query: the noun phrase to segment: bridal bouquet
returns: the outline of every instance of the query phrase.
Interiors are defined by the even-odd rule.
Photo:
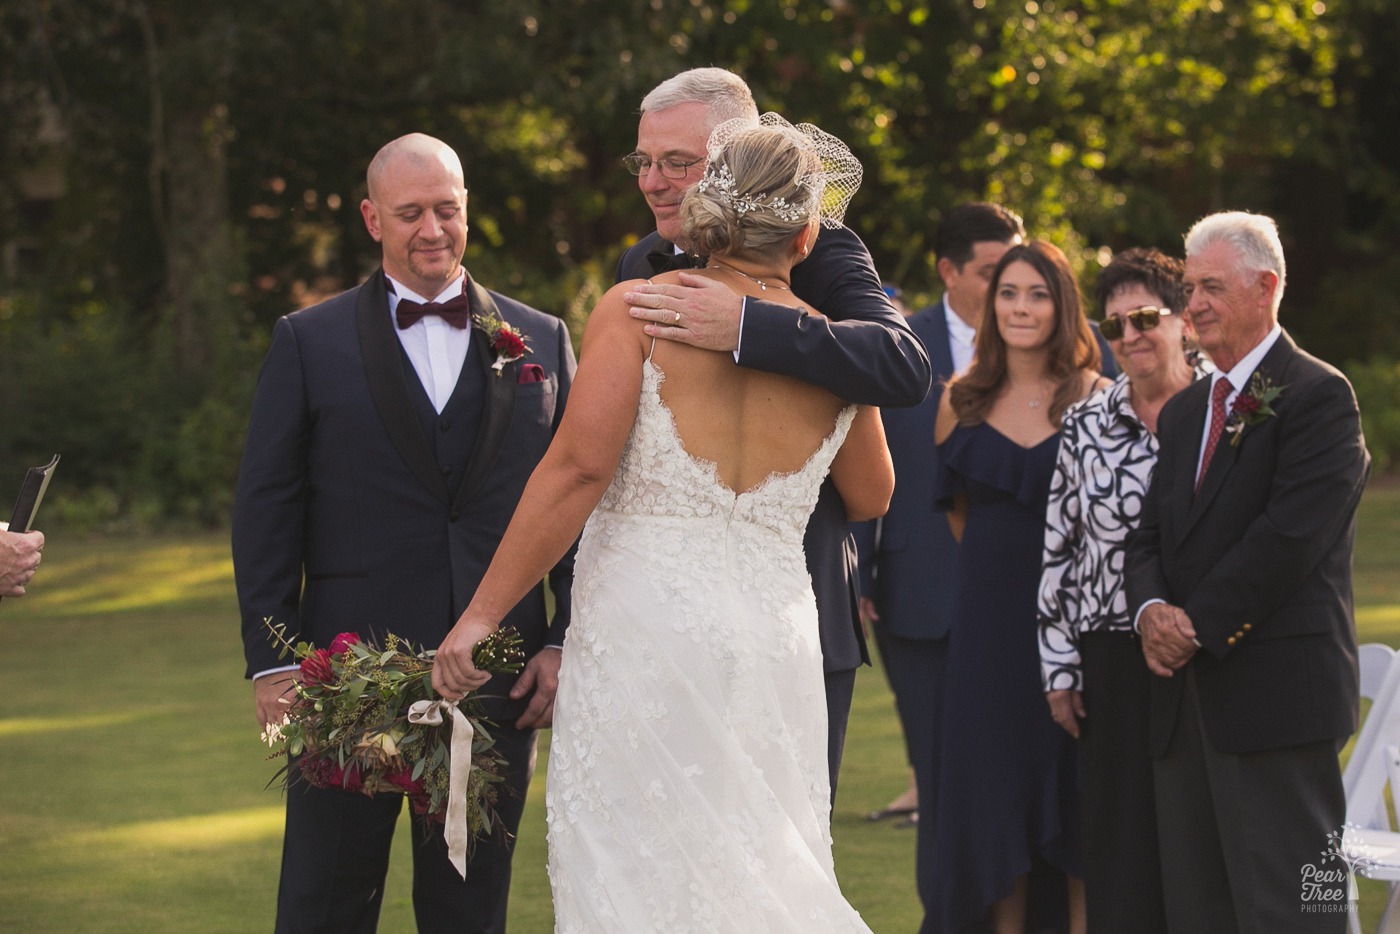
[[[418,651],[390,633],[382,647],[361,640],[357,633],[340,633],[327,649],[287,641],[283,627],[266,622],[284,649],[300,660],[301,678],[283,721],[269,726],[262,736],[273,750],[270,757],[290,759],[274,779],[289,788],[298,776],[313,785],[363,793],[396,792],[406,794],[414,811],[450,825],[465,824],[467,847],[473,837],[489,834],[495,823],[494,805],[505,762],[494,746],[474,693],[456,704],[441,698],[431,687],[434,651]],[[519,633],[509,628],[497,631],[474,647],[473,659],[478,668],[495,673],[519,673],[524,660]]]

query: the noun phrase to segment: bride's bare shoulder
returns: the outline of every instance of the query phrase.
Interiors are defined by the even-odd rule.
[[[648,280],[637,279],[625,281],[615,285],[606,292],[590,312],[585,326],[583,339],[585,347],[604,335],[610,340],[617,340],[625,336],[630,337],[639,341],[645,336],[643,330],[645,322],[633,318],[630,314],[631,304],[623,298],[631,288]]]

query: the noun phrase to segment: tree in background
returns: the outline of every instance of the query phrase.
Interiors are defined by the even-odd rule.
[[[1397,351],[1400,323],[1399,211],[1400,78],[1384,65],[1400,46],[1400,11],[1386,0],[1238,4],[1222,0],[919,0],[728,2],[641,0],[499,0],[468,12],[448,0],[26,0],[0,8],[0,97],[8,130],[0,139],[0,243],[12,243],[0,285],[0,386],[6,418],[0,438],[0,488],[26,464],[63,449],[65,473],[54,495],[88,516],[223,520],[239,452],[247,395],[274,317],[360,280],[375,257],[358,212],[367,160],[386,140],[415,129],[446,139],[464,158],[472,218],[467,263],[477,278],[566,317],[575,328],[607,284],[620,249],[650,228],[650,215],[618,159],[633,147],[639,98],[660,79],[689,66],[717,63],[743,73],[765,108],[817,123],[847,140],[867,165],[867,181],[848,220],[868,242],[885,277],[933,297],[929,240],[943,209],[971,197],[996,199],[1020,209],[1033,230],[1066,246],[1089,280],[1114,249],[1143,244],[1180,252],[1180,234],[1200,215],[1226,207],[1262,211],[1280,218],[1292,267],[1285,319],[1306,347],[1341,363]],[[56,167],[66,186],[55,200],[30,198],[34,167]]]

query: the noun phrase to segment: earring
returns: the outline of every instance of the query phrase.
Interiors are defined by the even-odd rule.
[[[801,254],[805,257],[809,255],[809,249],[805,244],[801,249]]]

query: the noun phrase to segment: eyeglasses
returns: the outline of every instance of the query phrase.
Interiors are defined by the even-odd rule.
[[[1121,339],[1124,334],[1124,320],[1129,321],[1140,332],[1150,331],[1158,327],[1162,317],[1173,313],[1170,309],[1153,306],[1143,306],[1131,310],[1120,316],[1110,316],[1099,322],[1099,331],[1106,340],[1113,341]]]
[[[701,158],[687,162],[666,158],[654,160],[635,152],[623,157],[622,162],[629,173],[635,176],[642,176],[649,173],[653,165],[658,167],[663,177],[673,179],[682,179],[686,177],[690,168],[705,160]]]

